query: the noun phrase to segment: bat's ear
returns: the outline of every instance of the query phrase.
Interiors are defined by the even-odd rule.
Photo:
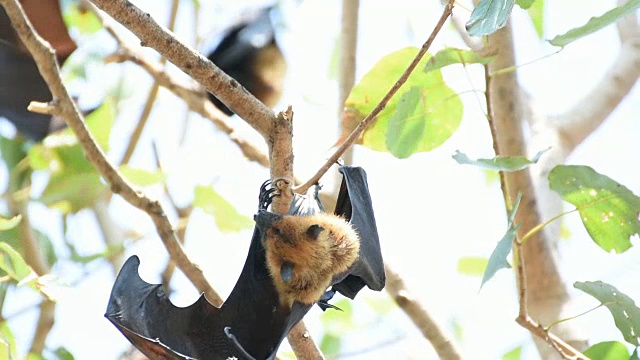
[[[306,232],[309,237],[314,240],[316,240],[322,231],[324,231],[324,228],[317,224],[313,224],[308,228]]]
[[[259,210],[257,214],[253,216],[257,226],[263,234],[270,226],[273,222],[281,220],[283,217],[279,215],[269,212],[265,210]]]

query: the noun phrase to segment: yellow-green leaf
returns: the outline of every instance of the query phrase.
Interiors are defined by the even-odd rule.
[[[196,186],[195,191],[193,205],[201,209],[208,214],[214,217],[217,227],[223,232],[236,232],[253,227],[254,223],[252,219],[238,213],[234,207],[214,190],[212,186]]]
[[[11,278],[17,282],[28,281],[38,276],[35,273],[28,265],[21,255],[8,244],[4,242],[0,242],[0,268],[8,274]]]
[[[415,71],[397,93],[393,96],[374,122],[364,133],[362,144],[376,151],[387,151],[400,158],[405,158],[416,152],[429,151],[439,146],[451,136],[459,126],[462,116],[462,103],[454,91],[447,86],[439,69],[427,72]],[[363,117],[369,114],[398,79],[418,52],[417,48],[410,47],[400,50],[383,57],[362,79],[354,88],[346,101],[346,105]],[[418,65],[417,69],[424,69],[429,58],[427,54]]]
[[[134,168],[127,165],[123,165],[119,167],[119,169],[123,176],[132,183],[139,186],[148,186],[162,183],[166,180],[166,176],[162,172],[158,171],[149,171],[137,168]]]
[[[17,226],[20,221],[21,221],[22,217],[21,215],[17,215],[9,219],[7,219],[0,217],[0,231],[5,231],[13,228]]]
[[[457,271],[461,274],[471,276],[482,276],[486,268],[488,263],[488,259],[484,257],[463,257],[458,260]]]

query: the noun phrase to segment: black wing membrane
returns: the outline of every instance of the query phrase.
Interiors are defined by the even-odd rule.
[[[341,166],[339,170],[343,175],[343,179],[337,200],[335,214],[343,217],[349,221],[360,237],[360,249],[359,258],[345,274],[337,275],[334,281],[333,289],[352,300],[365,285],[376,291],[380,291],[384,288],[386,279],[378,234],[368,185],[366,172],[361,167]]]
[[[279,298],[268,271],[260,231],[255,227],[246,261],[236,285],[223,305],[219,308],[209,303],[203,295],[192,305],[182,308],[174,306],[163,291],[161,285],[150,284],[141,279],[138,272],[140,261],[136,255],[127,260],[115,281],[105,316],[117,327],[130,342],[151,359],[176,359],[225,360],[230,358],[239,360],[274,359],[280,344],[291,328],[304,317],[311,307],[297,302],[288,310],[279,306]],[[372,289],[379,290],[384,286],[384,268],[364,169],[352,167],[341,167],[344,177],[338,201],[337,212],[351,222],[361,237],[360,257],[350,270],[334,278],[333,289],[351,298],[366,285]],[[323,209],[317,195],[317,189],[305,196],[296,195],[290,209],[290,214],[303,216],[313,214]],[[333,294],[333,290],[323,296],[321,308],[331,307],[327,302]],[[359,206],[370,206],[364,210]]]

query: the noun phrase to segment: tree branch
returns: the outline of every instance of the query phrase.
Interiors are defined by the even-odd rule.
[[[440,359],[447,360],[453,360],[462,359],[462,355],[453,342],[444,332],[421,304],[411,293],[407,288],[405,283],[398,273],[389,266],[389,264],[385,264],[385,272],[387,277],[386,284],[386,290],[402,310],[403,310],[434,348]]]
[[[488,45],[500,50],[495,59],[486,66],[487,86],[487,105],[496,155],[503,156],[513,156],[527,154],[523,132],[522,107],[516,72],[508,72],[494,77],[490,75],[501,69],[515,66],[511,28],[509,22],[505,27],[488,37]],[[518,292],[520,296],[520,314],[517,320],[519,324],[531,324],[529,314],[544,323],[548,323],[560,317],[562,308],[570,299],[559,273],[554,254],[542,232],[538,232],[523,245],[516,239],[514,253],[519,263],[516,269]],[[501,181],[507,209],[510,209],[519,192],[522,193],[522,200],[514,221],[521,226],[517,238],[518,240],[529,230],[541,223],[539,214],[536,207],[536,198],[529,173],[525,171],[501,173]],[[527,328],[545,342],[537,344],[542,358],[549,359],[554,358],[554,352],[550,352],[547,344],[558,347],[558,344],[550,334],[540,337],[541,333],[531,331],[536,325]],[[570,327],[565,327],[561,330],[563,337],[574,338]],[[579,356],[580,352],[572,348],[570,353],[575,356]]]
[[[176,237],[172,227],[166,215],[159,202],[151,200],[136,190],[121,175],[106,158],[104,153],[97,145],[94,138],[85,126],[84,120],[63,84],[60,76],[59,67],[54,53],[50,46],[38,35],[25,17],[17,0],[0,0],[10,19],[14,28],[32,55],[43,78],[49,87],[53,96],[51,105],[55,107],[55,113],[65,119],[68,125],[74,132],[88,159],[111,186],[113,192],[121,195],[126,201],[149,214],[153,221],[162,240],[171,256],[185,274],[194,284],[199,291],[204,292],[208,300],[217,305],[221,304],[222,300],[205,279],[201,269],[192,263],[184,252]]]
[[[580,100],[570,109],[564,113],[549,119],[550,124],[557,124],[557,130],[565,141],[566,152],[570,153],[585,139],[603,123],[634,86],[640,76],[640,31],[636,16],[633,14],[621,20],[618,25],[618,31],[621,42],[620,52],[614,62],[598,84],[585,97]]]
[[[551,218],[562,211],[562,198],[557,194],[549,189],[548,174],[556,165],[564,163],[568,156],[592,133],[604,122],[615,108],[621,103],[640,77],[640,30],[637,17],[630,15],[618,21],[617,26],[621,47],[617,57],[596,86],[586,95],[563,114],[552,116],[538,112],[538,108],[528,94],[524,94],[528,111],[526,115],[532,131],[530,148],[534,151],[550,147],[550,149],[530,171],[535,186],[539,210],[544,219]],[[554,240],[558,238],[560,230],[560,222],[544,228],[549,239]],[[619,0],[620,5],[627,1]]]
[[[256,162],[265,167],[269,166],[268,156],[261,150],[253,144],[242,138],[236,134],[236,130],[228,121],[229,117],[214,106],[200,88],[190,85],[180,83],[166,71],[161,63],[148,60],[125,41],[110,24],[106,21],[101,11],[95,9],[96,14],[103,24],[104,28],[111,34],[118,44],[119,50],[117,54],[110,57],[110,61],[115,61],[119,62],[130,61],[140,66],[152,76],[157,84],[167,89],[186,103],[190,110],[195,112],[209,120],[220,130],[227,134],[231,140],[238,146],[245,157],[250,160]],[[92,4],[91,8],[96,8]]]
[[[367,117],[360,122],[356,128],[317,172],[305,183],[295,188],[295,193],[305,193],[312,186],[317,183],[320,179],[327,171],[358,138],[371,122],[375,120],[378,114],[385,108],[387,104],[400,88],[407,80],[424,55],[428,50],[439,32],[450,15],[454,5],[455,0],[450,0],[445,7],[442,15],[431,34],[418,53],[398,80],[391,88]]]
[[[141,45],[151,47],[157,51],[164,57],[202,85],[219,99],[235,113],[242,118],[265,138],[270,134],[270,129],[276,118],[274,112],[248,92],[235,80],[222,71],[209,60],[201,54],[177,40],[172,34],[155,22],[151,16],[126,0],[90,0],[97,6],[131,31],[141,40]]]

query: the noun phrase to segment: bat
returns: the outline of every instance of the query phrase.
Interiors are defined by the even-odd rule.
[[[213,50],[205,51],[207,58],[249,91],[253,95],[268,106],[273,108],[278,102],[282,94],[283,84],[287,66],[282,53],[276,42],[274,26],[270,16],[274,7],[267,7],[259,11],[257,15],[238,24],[227,30],[218,44]],[[234,113],[213,95],[209,94],[210,100],[223,112],[229,116]]]
[[[11,23],[4,9],[0,7],[0,80],[0,116],[11,121],[19,132],[36,141],[40,141],[51,132],[61,129],[64,125],[64,121],[60,118],[31,112],[26,109],[29,103],[34,100],[44,102],[50,101],[52,96],[33,59],[13,30]],[[43,0],[39,1],[22,1],[22,7],[39,34],[47,40],[56,51],[56,55],[61,65],[76,48],[76,44],[70,37],[62,17],[58,0]]]
[[[281,305],[290,308],[295,300],[305,304],[312,304],[318,302],[329,287],[334,276],[348,270],[358,257],[360,244],[358,236],[354,229],[343,219],[337,216],[324,213],[304,217],[288,215],[282,216],[271,213],[261,209],[255,217],[255,221],[263,236],[262,241],[266,251],[266,263],[280,299]]]
[[[336,291],[352,299],[365,285],[376,291],[382,290],[385,283],[384,267],[366,175],[362,168],[344,166],[340,168],[343,178],[336,206],[336,216],[321,213],[324,209],[317,195],[317,185],[309,195],[295,195],[288,215],[280,216],[266,211],[273,196],[278,196],[274,189],[261,188],[256,222],[246,261],[238,280],[230,295],[220,308],[213,306],[202,296],[193,304],[184,308],[175,307],[163,292],[162,286],[146,283],[138,274],[139,260],[135,255],[127,260],[115,281],[105,316],[117,327],[130,342],[151,359],[198,359],[202,360],[235,359],[274,359],[280,344],[291,328],[302,319],[315,302],[323,309],[331,306],[328,302]],[[343,244],[350,249],[343,252],[350,255],[336,261],[343,267],[328,271],[321,281],[311,281],[313,292],[290,291],[308,269],[307,257],[285,258],[289,252],[276,250],[272,246],[279,241],[284,242],[286,231],[310,231],[307,239],[294,238],[300,241],[320,241],[323,245]],[[348,240],[329,234],[335,225],[348,233]],[[357,256],[354,256],[354,239],[358,239]],[[285,227],[297,221],[301,222],[288,230]],[[324,247],[324,253],[340,257]],[[276,279],[283,282],[277,286]],[[327,275],[331,279],[325,284]]]

